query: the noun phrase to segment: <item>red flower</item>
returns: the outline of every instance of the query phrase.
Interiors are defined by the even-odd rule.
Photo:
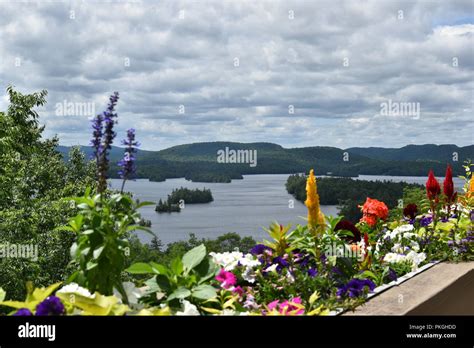
[[[414,219],[418,211],[417,205],[415,204],[409,204],[404,208],[403,213],[403,215],[412,219]]]
[[[447,203],[452,203],[455,199],[456,193],[455,195],[454,189],[454,185],[452,175],[452,170],[450,165],[448,165],[445,178],[443,185],[443,191],[447,198]]]
[[[361,240],[361,236],[360,232],[356,226],[351,222],[348,220],[340,220],[336,225],[334,229],[334,231],[344,230],[352,232],[353,236],[354,237],[347,236],[341,237],[344,239],[349,241],[350,242],[355,243]]]
[[[441,190],[440,186],[434,175],[433,171],[431,170],[430,170],[427,182],[426,181],[427,198],[431,200],[437,200]]]
[[[378,200],[367,197],[366,201],[362,207],[362,211],[363,215],[361,221],[366,223],[371,227],[375,226],[379,218],[380,219],[385,220],[388,216],[389,211],[387,207],[384,202],[378,201]]]

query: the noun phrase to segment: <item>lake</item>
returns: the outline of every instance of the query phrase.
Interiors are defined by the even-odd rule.
[[[191,189],[200,188],[210,188],[214,198],[214,202],[203,204],[189,204],[178,213],[155,213],[155,206],[144,207],[140,209],[142,217],[152,222],[152,230],[164,244],[180,240],[187,240],[190,233],[194,233],[198,238],[215,238],[227,232],[235,232],[242,236],[251,236],[258,241],[267,236],[261,227],[268,227],[272,221],[277,221],[283,225],[290,223],[294,226],[299,223],[304,225],[307,212],[306,207],[286,192],[285,184],[288,174],[269,174],[267,175],[244,175],[244,180],[234,180],[230,183],[196,183],[183,179],[169,179],[163,182],[152,182],[143,179],[134,181],[127,181],[126,190],[134,193],[135,197],[143,201],[151,201],[156,202],[160,199],[165,200],[172,190],[183,186]],[[362,175],[357,179],[364,180],[380,180],[401,181],[424,184],[427,177],[399,177]],[[328,215],[337,215],[337,206],[322,206],[323,212]],[[138,235],[143,242],[151,241],[151,236],[139,230]],[[122,181],[118,179],[110,180],[112,188],[119,189]],[[460,179],[454,178],[455,186],[459,187],[463,184]],[[438,178],[441,184],[443,179]]]

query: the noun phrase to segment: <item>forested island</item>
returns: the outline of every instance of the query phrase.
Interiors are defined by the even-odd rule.
[[[350,178],[333,178],[323,177],[317,179],[318,190],[320,201],[322,205],[339,205],[341,214],[347,219],[356,222],[360,219],[362,215],[358,206],[363,204],[367,197],[375,198],[386,203],[386,205],[396,213],[398,211],[393,209],[398,207],[399,199],[403,199],[403,204],[412,203],[418,203],[425,197],[424,186],[417,184],[411,184],[404,182],[376,181],[355,180]],[[288,176],[286,184],[287,192],[293,195],[299,201],[304,202],[306,199],[306,176],[297,174]]]
[[[191,204],[208,203],[213,201],[213,197],[210,189],[205,188],[201,190],[197,189],[192,190],[187,188],[180,187],[179,189],[174,189],[168,196],[166,202],[160,199],[157,206],[156,205],[155,211],[160,213],[167,212],[180,212],[182,207],[186,204]]]

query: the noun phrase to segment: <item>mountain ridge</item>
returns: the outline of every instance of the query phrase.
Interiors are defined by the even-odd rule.
[[[245,143],[217,141],[215,142],[204,142],[178,145],[158,151],[140,150],[137,156],[138,176],[155,181],[161,181],[170,178],[184,177],[190,180],[208,182],[228,182],[233,179],[238,179],[247,174],[289,174],[307,171],[314,167],[316,175],[325,175],[329,173],[336,176],[379,175],[424,176],[432,168],[437,176],[443,176],[447,164],[451,165],[456,176],[464,173],[462,166],[463,162],[468,159],[474,160],[474,144],[462,147],[452,144],[437,145],[433,144],[415,145],[411,144],[400,148],[362,147],[355,147],[344,149],[326,146],[316,146],[293,148],[285,148],[280,145],[268,142]],[[217,163],[217,152],[226,148],[230,150],[256,150],[258,160],[256,166],[252,167],[247,163]],[[112,162],[117,162],[123,155],[124,148],[113,147],[110,156]],[[63,154],[67,153],[70,147],[58,146],[58,150]],[[93,150],[89,147],[80,147],[90,157]],[[112,164],[110,173],[113,178],[116,166]]]

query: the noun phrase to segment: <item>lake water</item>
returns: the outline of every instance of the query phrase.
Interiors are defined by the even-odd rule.
[[[189,204],[178,213],[155,213],[155,206],[144,207],[140,209],[142,217],[152,222],[152,230],[164,244],[180,240],[187,240],[190,233],[194,233],[198,238],[215,238],[227,232],[235,232],[242,236],[251,236],[258,241],[267,236],[261,227],[268,227],[272,221],[277,221],[281,224],[304,224],[307,213],[306,207],[286,192],[285,184],[288,174],[271,174],[267,175],[245,175],[243,180],[234,180],[230,183],[196,183],[183,179],[169,179],[163,182],[151,182],[147,180],[128,181],[125,189],[134,193],[135,197],[143,201],[157,202],[161,199],[165,200],[172,190],[182,186],[190,189],[199,188],[210,188],[214,198],[214,202],[203,204]],[[402,181],[425,184],[426,177],[406,177],[372,176],[362,175],[357,179],[364,180],[381,180]],[[323,212],[328,215],[337,215],[337,206],[322,206]],[[142,241],[149,242],[152,236],[140,231],[138,235]],[[116,189],[120,189],[121,179],[111,179],[111,186]],[[456,187],[461,187],[461,180],[454,178]]]

